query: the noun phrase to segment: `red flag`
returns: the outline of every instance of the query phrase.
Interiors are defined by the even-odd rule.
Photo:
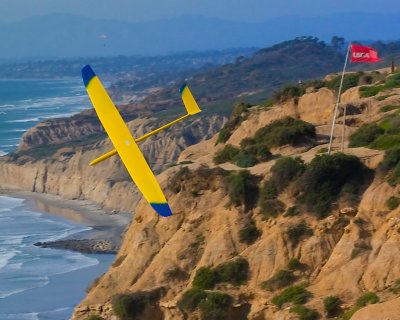
[[[382,60],[378,58],[378,52],[374,49],[370,47],[361,45],[351,44],[351,62],[378,62]]]

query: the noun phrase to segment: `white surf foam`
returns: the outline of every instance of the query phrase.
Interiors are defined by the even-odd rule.
[[[0,270],[4,268],[4,267],[8,265],[9,261],[16,255],[17,251],[12,251],[10,252],[0,252]]]

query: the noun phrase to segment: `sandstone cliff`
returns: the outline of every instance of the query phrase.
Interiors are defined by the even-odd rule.
[[[74,319],[84,319],[92,314],[100,315],[106,319],[116,319],[111,304],[120,294],[134,294],[147,297],[144,313],[137,314],[144,319],[199,319],[198,309],[188,314],[177,305],[184,292],[192,287],[197,272],[202,267],[214,268],[239,257],[248,261],[248,280],[239,286],[220,282],[213,290],[229,294],[233,299],[228,319],[299,319],[289,307],[280,308],[270,300],[283,289],[272,291],[265,290],[263,283],[287,268],[291,261],[297,261],[298,267],[294,273],[297,285],[306,286],[311,295],[306,306],[319,312],[321,319],[328,318],[323,301],[328,296],[338,297],[342,302],[340,309],[354,312],[352,319],[398,319],[399,299],[398,279],[400,275],[400,208],[389,210],[386,204],[388,198],[399,194],[400,188],[387,183],[384,175],[377,171],[365,188],[356,206],[350,207],[340,200],[331,212],[322,218],[306,211],[299,215],[279,215],[274,218],[264,219],[257,205],[247,206],[230,204],[229,189],[226,184],[226,175],[241,168],[229,163],[214,165],[213,156],[225,146],[217,143],[215,137],[185,149],[177,161],[191,161],[188,165],[170,168],[158,176],[175,215],[167,219],[157,217],[145,201],[139,201],[133,221],[126,234],[122,246],[114,263],[107,273],[95,281],[87,296],[75,310]],[[252,108],[248,117],[235,130],[226,143],[238,146],[243,139],[254,135],[258,129],[281,117],[290,116],[311,122],[316,126],[317,134],[314,144],[297,147],[284,146],[271,151],[276,155],[299,156],[309,163],[322,148],[326,148],[334,102],[334,92],[324,88],[309,91],[297,101],[293,100],[268,108]],[[368,98],[360,98],[358,88],[353,88],[343,94],[338,123],[342,118],[344,107],[347,106],[346,130],[347,136],[363,124],[377,121],[397,111],[382,111],[382,107],[389,105],[400,105],[400,90],[396,89]],[[362,148],[345,148],[346,153],[357,155],[367,167],[375,170],[382,159],[384,151]],[[249,168],[250,172],[258,177],[258,184],[269,179],[275,159]],[[253,243],[247,244],[240,239],[240,231],[252,221],[261,234]],[[357,311],[354,307],[358,298],[368,291],[379,297],[382,304],[370,305]],[[309,235],[294,242],[288,238],[288,229],[304,223],[313,230]],[[277,198],[287,208],[291,208],[296,200],[294,193],[285,191]],[[342,127],[338,126],[335,132],[334,150],[339,149]]]
[[[113,148],[105,134],[101,132],[98,121],[94,121],[92,117],[80,117],[76,116],[71,119],[52,120],[50,127],[45,121],[32,129],[24,136],[20,152],[0,158],[0,189],[22,190],[63,196],[68,199],[85,199],[93,201],[108,209],[127,212],[133,212],[140,195],[118,157],[116,156],[94,167],[87,167],[90,161]],[[225,118],[221,116],[212,116],[202,118],[198,117],[179,124],[141,143],[141,148],[153,170],[158,173],[168,165],[175,164],[180,153],[187,147],[204,139],[209,139],[223,126]],[[138,137],[158,127],[160,122],[157,118],[140,118],[128,122],[129,129]]]

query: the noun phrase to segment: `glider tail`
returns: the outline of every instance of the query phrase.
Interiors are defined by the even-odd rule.
[[[184,84],[180,89],[181,96],[186,109],[188,114],[193,115],[198,113],[202,111],[201,110],[195,100],[187,84]]]

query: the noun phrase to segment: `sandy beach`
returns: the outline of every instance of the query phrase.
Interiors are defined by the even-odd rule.
[[[69,200],[58,196],[46,194],[21,191],[14,191],[0,190],[0,194],[16,198],[20,198],[25,200],[24,205],[33,210],[61,217],[72,222],[86,226],[91,227],[91,230],[75,234],[65,239],[77,239],[108,240],[118,245],[120,244],[125,230],[131,221],[132,213],[124,213],[120,212],[116,213],[105,210],[90,201],[82,200]]]

